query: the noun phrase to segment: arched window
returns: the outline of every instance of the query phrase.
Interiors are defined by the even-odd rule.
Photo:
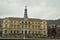
[[[14,30],[14,35],[16,32],[16,30]]]
[[[7,24],[4,25],[7,27]]]
[[[27,25],[27,22],[25,22],[25,25]]]
[[[12,30],[9,32],[12,33]]]
[[[24,23],[22,20],[22,25]]]
[[[29,23],[30,25],[30,22]]]
[[[25,34],[27,34],[27,30],[26,29]]]
[[[19,34],[19,31],[16,32]]]
[[[22,33],[23,35],[23,30]]]

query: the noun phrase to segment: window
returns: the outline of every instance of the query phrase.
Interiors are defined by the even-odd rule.
[[[33,33],[34,35],[34,30]]]
[[[45,35],[45,30],[44,33]]]
[[[34,24],[34,22],[31,23]]]
[[[34,25],[32,25],[32,28],[34,28]]]
[[[16,23],[16,21],[13,22]]]
[[[7,33],[7,30],[5,30],[5,33]]]
[[[24,23],[23,21],[22,24]]]
[[[14,35],[16,32],[16,30],[14,30]]]
[[[29,33],[30,35],[30,30]]]
[[[16,28],[16,25],[14,25],[14,28]]]
[[[46,36],[45,34],[44,36]]]
[[[34,23],[37,24],[37,22]]]
[[[45,22],[44,23],[45,25]]]
[[[30,25],[30,22],[29,23]]]
[[[44,29],[46,29],[46,25],[44,25]]]
[[[12,30],[9,32],[12,33]]]
[[[25,25],[25,28],[27,28],[27,25]]]
[[[19,25],[17,25],[17,28],[19,28]]]
[[[25,25],[27,25],[27,22],[25,22]]]
[[[40,34],[40,31],[38,31],[38,34]]]
[[[35,31],[35,34],[37,34],[37,31]]]
[[[4,25],[7,27],[7,24]]]
[[[38,25],[38,29],[40,29],[40,25]]]
[[[19,31],[16,32],[19,34]]]
[[[28,27],[30,28],[30,24]]]
[[[43,34],[40,34],[41,38]]]
[[[26,29],[25,34],[27,34],[27,30]]]
[[[37,25],[35,25],[35,29],[37,30]]]
[[[10,28],[13,28],[13,24],[10,24]]]
[[[22,27],[23,29],[23,24]]]

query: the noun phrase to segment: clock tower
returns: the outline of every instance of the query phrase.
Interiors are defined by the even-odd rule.
[[[25,6],[24,13],[24,18],[28,18],[27,11],[27,6]]]

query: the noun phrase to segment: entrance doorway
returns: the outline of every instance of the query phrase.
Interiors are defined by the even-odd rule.
[[[27,34],[27,30],[26,29],[25,34]]]

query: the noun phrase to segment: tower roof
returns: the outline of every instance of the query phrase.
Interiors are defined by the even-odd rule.
[[[24,18],[28,18],[27,11],[27,6],[25,6],[24,13]]]

